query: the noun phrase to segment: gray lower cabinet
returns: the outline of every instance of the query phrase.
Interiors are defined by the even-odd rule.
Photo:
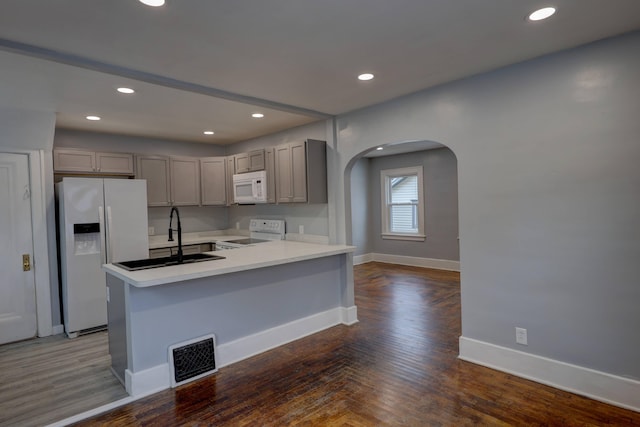
[[[326,156],[326,142],[316,140],[308,140],[303,142],[283,144],[275,147],[274,155],[275,161],[275,187],[277,203],[327,203]]]
[[[162,248],[150,249],[149,252],[149,258],[159,258],[173,256],[177,255],[178,247],[176,242],[176,246]],[[212,249],[212,243],[200,243],[202,244],[183,245],[183,255],[191,254],[195,254],[205,252],[210,252]]]
[[[201,202],[203,206],[224,206],[227,204],[226,163],[226,157],[212,157],[208,158],[200,158],[201,187]]]

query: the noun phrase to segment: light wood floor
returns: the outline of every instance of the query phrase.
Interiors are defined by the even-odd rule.
[[[123,398],[129,395],[109,370],[110,362],[106,332],[98,332],[73,339],[68,339],[63,335],[41,338],[0,346],[0,426],[42,426]]]
[[[367,426],[640,426],[640,414],[595,401],[457,359],[460,330],[459,274],[455,273],[377,263],[370,263],[355,267],[356,301],[360,323],[353,326],[337,326],[224,368],[214,375],[178,388],[161,392],[81,423],[88,426]]]

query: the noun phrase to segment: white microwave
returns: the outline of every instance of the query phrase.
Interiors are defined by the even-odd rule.
[[[266,171],[258,171],[256,172],[252,172],[233,175],[233,183],[234,201],[239,204],[246,204],[267,203],[267,186]]]

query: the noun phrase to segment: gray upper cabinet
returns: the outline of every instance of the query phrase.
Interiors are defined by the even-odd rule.
[[[227,204],[226,193],[227,193],[226,174],[226,157],[200,158],[201,184],[201,197],[202,205],[207,206],[223,206]]]
[[[284,144],[275,147],[275,173],[276,199],[278,203],[327,203],[326,164],[326,142],[317,140],[308,140],[304,142]]]
[[[276,189],[275,174],[275,148],[271,147],[266,149],[265,150],[265,169],[267,177],[267,203],[276,203]]]
[[[235,161],[235,173],[237,174],[256,171],[265,170],[265,149],[260,149],[258,150],[254,150],[247,153],[242,153],[234,155]]]
[[[128,153],[112,153],[98,152],[70,149],[55,149],[53,152],[54,168],[54,172],[87,173],[115,174],[134,175],[134,168],[133,155]]]
[[[137,156],[136,178],[147,180],[147,194],[148,206],[171,206],[170,172],[170,167],[169,158],[160,156]]]
[[[199,159],[195,158],[180,157],[146,156],[137,156],[137,178],[147,180],[147,197],[149,206],[192,206],[200,204],[200,168]]]
[[[134,160],[132,154],[120,153],[108,153],[96,152],[96,161],[97,171],[101,173],[107,173],[133,175],[134,173]]]
[[[233,174],[235,174],[235,156],[226,156],[226,165],[227,163],[226,172],[226,205],[229,206],[235,203],[234,199],[233,184]]]
[[[200,205],[200,163],[198,158],[170,157],[170,169],[171,197],[172,205],[179,206],[195,206]]]

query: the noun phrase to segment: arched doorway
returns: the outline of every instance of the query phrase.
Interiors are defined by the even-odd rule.
[[[460,267],[458,229],[458,177],[456,156],[450,148],[437,142],[424,140],[401,143],[394,143],[373,147],[358,154],[349,161],[345,173],[345,198],[347,234],[347,242],[357,247],[354,257],[354,264],[375,260],[403,264],[459,271]],[[424,212],[424,239],[406,239],[399,236],[384,234],[384,196],[381,172],[389,170],[398,170],[418,166],[422,171],[422,192],[420,199]]]

